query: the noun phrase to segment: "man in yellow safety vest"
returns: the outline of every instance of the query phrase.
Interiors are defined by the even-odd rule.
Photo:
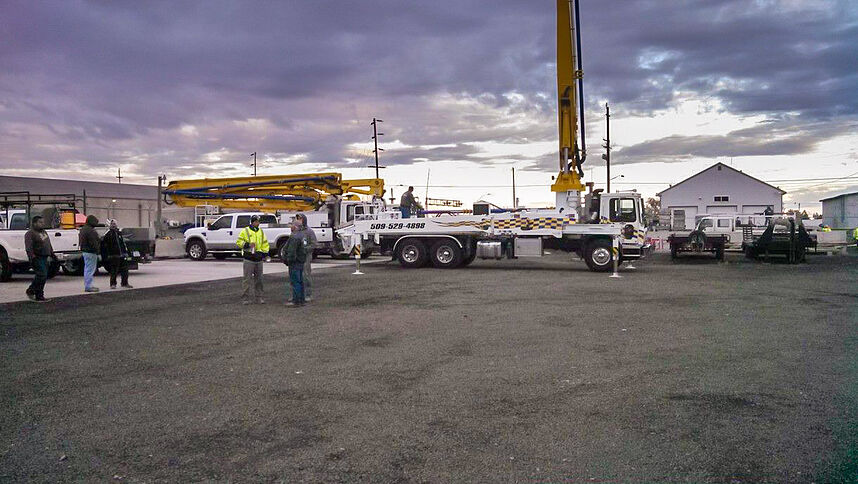
[[[253,293],[258,304],[264,304],[263,293],[263,262],[268,255],[270,247],[263,231],[260,227],[260,219],[258,215],[253,215],[249,226],[244,228],[241,232],[236,243],[242,252],[243,259],[242,304],[250,304],[250,289],[252,284],[254,288]]]

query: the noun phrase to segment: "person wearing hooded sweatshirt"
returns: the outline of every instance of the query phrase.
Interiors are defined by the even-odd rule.
[[[100,238],[95,228],[98,224],[98,220],[94,215],[89,215],[86,219],[86,223],[79,229],[79,247],[82,253],[84,262],[84,278],[85,292],[99,292],[99,289],[93,285],[93,279],[98,263],[98,256],[100,252]]]
[[[109,230],[103,237],[101,241],[101,246],[102,258],[109,271],[110,277],[110,288],[115,290],[117,281],[117,275],[121,275],[121,285],[125,288],[132,288],[128,281],[129,277],[128,262],[129,252],[127,246],[115,220],[109,220]]]

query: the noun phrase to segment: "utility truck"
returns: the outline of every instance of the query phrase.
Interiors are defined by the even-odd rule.
[[[616,257],[618,262],[643,258],[650,248],[645,241],[646,231],[640,194],[633,192],[603,193],[597,190],[584,195],[582,164],[586,157],[583,115],[583,89],[580,59],[580,31],[577,1],[557,0],[557,69],[559,128],[559,172],[551,189],[555,196],[555,208],[491,211],[487,205],[475,204],[473,215],[450,215],[433,218],[415,218],[357,221],[337,232],[344,246],[362,250],[377,247],[389,252],[403,267],[414,268],[430,265],[441,268],[453,268],[467,265],[476,258],[495,259],[543,255],[546,248],[579,254],[593,271],[609,271]],[[579,117],[580,121],[580,149],[578,143]]]

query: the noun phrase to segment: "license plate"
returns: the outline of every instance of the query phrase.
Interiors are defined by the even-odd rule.
[[[133,251],[133,256],[136,257],[140,257],[140,252],[138,251]]]

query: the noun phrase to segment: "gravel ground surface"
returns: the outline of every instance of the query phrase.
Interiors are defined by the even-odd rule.
[[[295,482],[600,481],[780,482],[843,481],[858,477],[858,284],[858,257],[816,257],[804,265],[760,264],[731,256],[725,265],[702,259],[673,264],[661,255],[618,280],[588,272],[584,265],[557,254],[540,260],[477,262],[459,270],[404,270],[393,264],[367,265],[364,276],[351,276],[349,267],[316,274],[317,300],[298,310],[275,304],[275,292],[285,292],[283,274],[267,277],[269,305],[245,307],[238,304],[238,279],[59,299],[46,304],[22,303],[0,305],[0,481],[273,481]]]

